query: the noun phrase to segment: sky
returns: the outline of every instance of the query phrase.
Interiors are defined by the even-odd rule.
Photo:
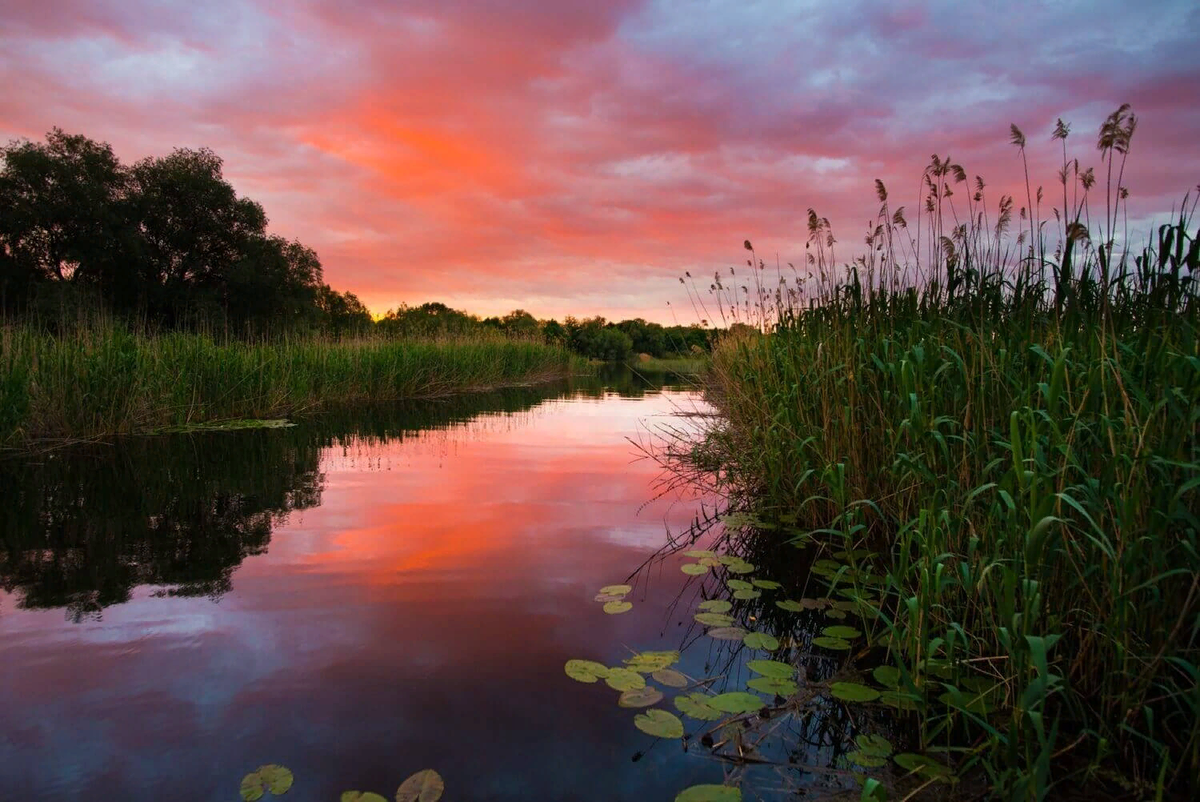
[[[1140,119],[1125,177],[1134,221],[1162,215],[1200,182],[1200,5],[1190,0],[1006,3],[821,0],[306,0],[0,0],[0,139],[40,138],[53,126],[108,142],[127,163],[182,147],[209,147],[224,158],[226,179],[265,207],[272,231],[317,249],[330,285],[356,293],[373,312],[434,300],[487,316],[522,307],[539,317],[591,316],[699,323],[678,278],[686,271],[698,276],[744,263],[746,238],[769,263],[803,260],[808,207],[831,219],[842,259],[852,256],[877,208],[873,180],[884,180],[895,204],[917,205],[921,171],[935,152],[984,177],[991,198],[1024,192],[1022,165],[1007,133],[1014,122],[1028,135],[1031,178],[1052,200],[1060,144],[1049,139],[1056,117],[1071,123],[1070,155],[1097,166],[1096,127],[1118,104],[1128,101]]]

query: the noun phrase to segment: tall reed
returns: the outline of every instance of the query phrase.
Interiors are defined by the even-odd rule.
[[[1195,279],[1200,269],[1200,232],[1190,233],[1192,200],[1141,249],[1131,247],[1119,221],[1129,193],[1120,181],[1137,120],[1124,106],[1107,119],[1098,138],[1102,172],[1114,177],[1098,213],[1089,208],[1095,172],[1065,158],[1069,128],[1059,120],[1052,138],[1065,144],[1054,235],[1040,209],[1044,189],[1029,187],[1012,236],[1014,199],[1001,196],[993,218],[985,210],[985,182],[937,156],[925,170],[919,216],[894,207],[878,181],[879,217],[866,236],[867,252],[842,271],[834,269],[830,224],[810,209],[807,264],[772,283],[762,262],[748,261],[759,285],[756,298],[714,282],[708,303],[762,331],[724,339],[714,351],[708,391],[723,417],[702,443],[706,459],[716,458],[727,490],[799,523],[805,541],[846,556],[832,577],[870,599],[876,637],[920,704],[916,714],[926,749],[941,753],[961,771],[984,770],[997,797],[1043,800],[1082,780],[1101,780],[1152,794],[1200,787],[1200,437],[1200,318]],[[1024,158],[1025,137],[1014,125],[1011,138]]]

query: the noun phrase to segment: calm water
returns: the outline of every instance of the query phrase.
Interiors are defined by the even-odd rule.
[[[616,665],[634,649],[679,648],[691,610],[670,605],[687,580],[673,565],[640,573],[627,615],[605,616],[593,598],[600,586],[623,581],[692,518],[699,503],[673,494],[654,500],[661,471],[627,440],[699,400],[685,387],[648,386],[626,375],[578,384],[467,397],[440,403],[334,413],[286,430],[141,438],[0,464],[0,800],[236,800],[240,775],[267,761],[290,766],[298,779],[285,800],[332,800],[351,787],[392,795],[400,781],[418,769],[434,767],[447,779],[447,800],[669,799],[688,783],[721,781],[721,766],[640,734],[607,688],[578,684],[563,676],[563,663],[577,656]]]

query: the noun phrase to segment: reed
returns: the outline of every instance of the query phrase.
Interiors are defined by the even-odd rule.
[[[1063,141],[1062,207],[1053,208],[1057,235],[1041,219],[1042,188],[1029,189],[1015,240],[1009,235],[1014,200],[1000,197],[995,219],[985,212],[984,182],[938,156],[924,172],[921,214],[912,225],[878,182],[879,220],[867,233],[867,253],[843,270],[834,269],[832,228],[811,209],[808,263],[776,278],[750,254],[758,292],[749,302],[718,276],[707,302],[754,329],[718,342],[707,377],[708,393],[722,417],[693,449],[716,473],[728,493],[799,528],[798,542],[843,555],[829,578],[865,598],[879,650],[867,655],[900,668],[906,690],[920,700],[916,717],[922,745],[963,773],[984,772],[996,797],[1045,800],[1080,782],[1104,782],[1134,798],[1200,788],[1200,437],[1200,312],[1194,278],[1200,272],[1200,232],[1189,233],[1194,200],[1139,249],[1118,228],[1127,193],[1120,181],[1137,119],[1124,106],[1107,120],[1098,139],[1102,171],[1115,176],[1098,214],[1088,210],[1095,175],[1064,155],[1068,128],[1060,121],[1052,138]],[[1013,141],[1024,156],[1025,138],[1014,126]]]
[[[428,340],[291,338],[259,342],[223,340],[204,334],[182,333],[142,336],[110,323],[91,323],[51,335],[27,326],[7,325],[0,329],[0,444],[13,446],[38,438],[86,438],[112,434],[145,432],[217,421],[287,417],[343,402],[426,398],[561,377],[581,368],[582,360],[558,346],[482,334],[469,337]]]

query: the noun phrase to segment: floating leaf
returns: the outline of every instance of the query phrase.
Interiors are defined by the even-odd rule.
[[[721,563],[716,558],[712,557],[704,557],[700,559],[699,558],[698,563],[703,566],[714,567],[721,565]]]
[[[388,802],[383,796],[372,792],[346,791],[341,794],[340,802]]]
[[[832,650],[848,650],[850,647],[850,643],[844,639],[829,637],[816,637],[812,639],[812,645]]]
[[[752,590],[753,586],[751,583],[745,580],[737,579],[729,579],[726,584],[732,590]]]
[[[801,612],[804,608],[800,602],[788,599],[789,600],[777,600],[775,603],[777,607],[786,611],[793,612]]]
[[[623,584],[619,585],[610,585],[600,589],[598,593],[612,595],[623,596],[631,592],[632,587],[628,585]]]
[[[601,593],[594,596],[594,601],[601,602],[619,601],[623,599],[625,595],[603,594]]]
[[[747,686],[759,692],[787,697],[797,693],[798,685],[791,679],[772,676],[765,676],[751,679],[747,682]]]
[[[877,768],[885,766],[887,763],[886,758],[868,754],[860,750],[856,750],[846,754],[846,758],[853,763],[864,768]]]
[[[627,612],[633,607],[632,603],[625,601],[611,601],[604,604],[603,611],[608,614],[619,614]]]
[[[641,673],[650,673],[657,670],[666,668],[678,661],[681,654],[677,651],[648,651],[636,655],[624,661],[627,667]]]
[[[795,668],[789,664],[778,661],[770,660],[751,660],[746,665],[752,671],[763,676],[774,677],[789,678],[793,676],[795,672]]]
[[[820,575],[831,575],[836,573],[842,568],[847,567],[842,564],[832,560],[824,559],[816,560],[810,572]]]
[[[895,691],[885,691],[880,694],[879,702],[894,707],[899,710],[910,711],[917,710],[920,702],[919,698],[906,693]]]
[[[743,640],[747,633],[743,628],[737,627],[718,627],[707,630],[706,634],[711,637],[721,640]]]
[[[620,691],[635,690],[645,687],[645,680],[639,673],[631,669],[625,668],[610,668],[606,677],[604,678],[607,685],[615,690]]]
[[[737,590],[732,594],[735,599],[743,600],[758,599],[761,595],[761,591],[755,590]]]
[[[727,569],[729,572],[737,574],[747,574],[753,572],[756,566],[752,564],[744,562],[737,562],[739,563],[728,564]]]
[[[830,618],[837,620],[843,620],[847,617],[848,613],[844,611],[834,608],[830,608],[825,611],[825,615]]]
[[[692,550],[684,552],[685,556],[697,559],[704,558],[712,558],[716,556],[715,552],[708,550]]]
[[[777,638],[769,634],[760,632],[750,632],[745,636],[743,641],[746,646],[755,649],[760,649],[770,651],[774,651],[779,648],[780,644]]]
[[[740,691],[734,691],[720,694],[707,699],[707,705],[723,712],[733,714],[757,711],[766,705],[758,695]]]
[[[732,617],[724,613],[706,612],[695,614],[694,619],[699,622],[707,626],[711,626],[724,627],[732,625],[735,621]]]
[[[619,706],[625,708],[633,708],[648,707],[657,703],[663,699],[663,693],[656,688],[647,686],[642,688],[622,692],[618,700]]]
[[[744,559],[735,555],[723,554],[717,556],[717,559],[726,566],[744,563]]]
[[[733,605],[729,601],[722,599],[713,599],[701,602],[698,606],[699,610],[717,613],[724,613],[730,611]]]
[[[971,692],[949,690],[939,696],[938,701],[947,706],[984,716],[990,713],[992,709],[988,699],[984,696]]]
[[[610,670],[602,664],[587,660],[573,659],[566,662],[565,669],[567,676],[580,682],[593,683],[606,677]]]
[[[435,771],[431,769],[426,769],[412,775],[403,782],[396,793],[396,802],[436,802],[444,794],[444,782],[441,776]]]
[[[892,759],[902,768],[910,772],[915,772],[927,778],[939,778],[948,776],[951,772],[949,768],[927,756],[910,753],[900,753]]]
[[[832,695],[838,699],[851,702],[866,702],[878,699],[881,693],[877,690],[861,684],[849,682],[834,682],[830,687]]]
[[[751,580],[753,585],[759,588],[767,590],[777,590],[782,588],[781,584],[772,580],[755,579]]]
[[[265,793],[269,792],[273,795],[281,795],[286,793],[292,786],[294,779],[292,772],[285,767],[275,764],[267,764],[260,767],[242,779],[240,787],[240,794],[245,802],[252,802],[262,798]]]
[[[710,697],[701,693],[694,693],[688,696],[678,695],[674,701],[675,706],[684,714],[694,719],[711,721],[720,719],[724,717],[724,713],[710,706],[707,702]]]
[[[861,751],[865,754],[877,757],[886,757],[892,754],[894,750],[891,743],[885,738],[876,734],[861,734],[855,737],[855,741]]]
[[[709,567],[705,565],[690,563],[686,563],[680,566],[680,570],[685,574],[692,576],[698,576],[708,573]]]
[[[845,639],[852,639],[862,636],[862,632],[849,626],[839,625],[827,627],[821,631],[823,635],[830,637]]]
[[[664,710],[652,709],[635,717],[634,724],[640,730],[655,737],[671,739],[682,738],[684,731],[683,723],[674,715]]]
[[[667,687],[680,688],[686,687],[688,683],[687,677],[674,669],[665,668],[654,671],[651,676],[655,681]]]
[[[803,608],[812,610],[825,608],[831,601],[827,599],[804,598],[799,601]]]
[[[899,669],[893,666],[882,665],[875,668],[872,673],[875,680],[886,687],[895,689],[899,687],[902,679],[902,675]]]
[[[680,792],[675,798],[674,802],[741,802],[742,796],[740,789],[732,786],[705,784],[690,787]]]

